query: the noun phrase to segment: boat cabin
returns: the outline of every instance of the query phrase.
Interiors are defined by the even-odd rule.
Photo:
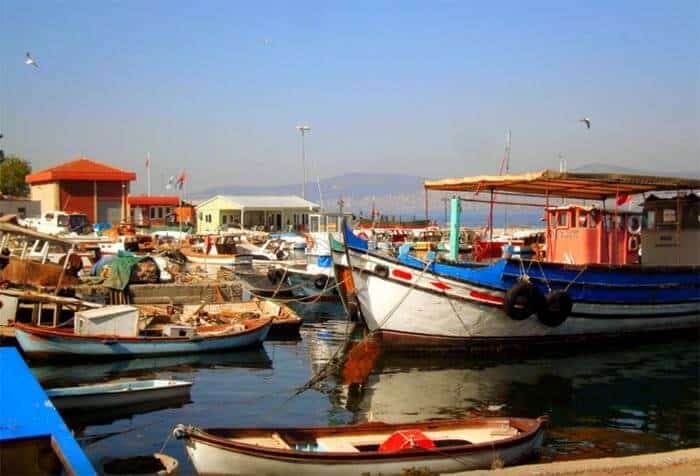
[[[671,265],[681,264],[700,265],[700,196],[691,193],[670,198],[660,198],[652,194],[648,196],[643,205],[644,215],[644,227],[641,238],[641,244],[643,252],[642,258],[643,264],[662,265]]]
[[[25,225],[39,232],[54,235],[63,235],[71,233],[75,233],[79,234],[92,232],[92,228],[86,214],[75,212],[53,211],[49,211],[39,218],[29,218],[24,220]]]
[[[546,208],[547,229],[546,238],[546,261],[575,264],[639,264],[642,222],[642,213],[636,212],[613,210],[605,210],[597,207],[573,204]]]

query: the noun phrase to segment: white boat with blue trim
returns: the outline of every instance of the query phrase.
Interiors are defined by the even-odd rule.
[[[507,258],[485,265],[441,261],[435,258],[423,261],[403,253],[396,258],[368,249],[367,242],[354,235],[346,224],[344,234],[346,251],[362,316],[370,330],[380,335],[384,342],[414,349],[452,346],[471,349],[495,346],[553,344],[700,328],[700,199],[691,192],[700,188],[700,180],[618,175],[545,172],[520,176],[481,177],[426,183],[426,188],[463,191],[496,190],[534,194],[538,192],[569,197],[606,200],[622,193],[631,194],[661,190],[686,190],[690,192],[670,198],[647,197],[644,204],[645,222],[639,236],[630,236],[629,244],[642,243],[641,264],[619,263],[614,252],[608,255],[607,262],[569,263]],[[604,219],[601,225],[607,238],[621,232],[619,224],[607,225]],[[566,234],[581,233],[582,217],[565,230]],[[548,216],[547,238],[552,241],[559,229],[551,230]],[[601,217],[587,216],[594,221]]]
[[[86,385],[48,389],[46,393],[55,407],[61,410],[69,410],[91,408],[111,408],[157,401],[168,400],[188,397],[193,382],[173,380],[152,379],[150,380],[135,380],[101,383]]]

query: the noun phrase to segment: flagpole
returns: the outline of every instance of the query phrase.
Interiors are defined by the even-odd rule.
[[[147,152],[147,162],[146,160],[147,168],[147,195],[150,196],[151,194],[151,163],[150,152]]]

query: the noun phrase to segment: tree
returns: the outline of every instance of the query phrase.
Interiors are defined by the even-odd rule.
[[[22,196],[27,194],[29,190],[28,184],[25,181],[26,175],[30,174],[32,169],[29,162],[17,156],[12,155],[6,157],[0,164],[0,193],[10,195]]]

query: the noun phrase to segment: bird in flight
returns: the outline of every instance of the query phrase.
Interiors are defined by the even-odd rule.
[[[589,130],[591,126],[591,119],[587,117],[585,117],[581,119],[580,118],[579,122],[584,122]]]
[[[38,64],[37,63],[33,58],[29,52],[27,52],[25,56],[25,64],[27,65],[31,65],[38,68]]]

